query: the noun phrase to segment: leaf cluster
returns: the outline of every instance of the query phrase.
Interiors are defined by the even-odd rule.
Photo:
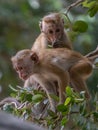
[[[75,129],[84,130],[93,130],[91,129],[97,130],[98,126],[98,97],[97,93],[95,97],[92,101],[92,102],[87,101],[85,97],[85,93],[83,90],[80,94],[73,91],[73,89],[67,85],[65,93],[66,97],[64,104],[61,104],[57,106],[57,110],[58,111],[54,112],[49,109],[46,109],[47,113],[48,113],[46,117],[42,118],[34,118],[33,114],[33,109],[34,105],[38,105],[41,102],[46,98],[46,94],[44,92],[32,89],[33,88],[22,88],[18,86],[17,85],[18,89],[16,89],[11,86],[10,87],[13,91],[11,94],[11,96],[16,98],[21,104],[21,105],[17,107],[13,106],[14,105],[10,103],[6,103],[2,108],[3,110],[8,112],[13,113],[13,114],[23,118],[25,120],[27,120],[32,121],[47,127],[51,130],[56,129],[59,127],[60,130],[64,130],[68,128],[71,130],[77,130]],[[58,97],[54,95],[51,95],[51,96],[54,100],[58,101]]]

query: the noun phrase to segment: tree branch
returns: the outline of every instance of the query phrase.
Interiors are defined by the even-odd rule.
[[[91,52],[84,56],[86,57],[90,60],[93,66],[93,69],[98,69],[98,67],[96,67],[95,63],[95,59],[97,59],[98,57],[98,45],[95,50]]]
[[[66,15],[69,11],[69,10],[73,8],[74,7],[78,6],[84,1],[86,0],[77,0],[76,2],[67,7]]]
[[[98,45],[95,50],[91,52],[84,56],[87,57],[92,57],[98,55]]]

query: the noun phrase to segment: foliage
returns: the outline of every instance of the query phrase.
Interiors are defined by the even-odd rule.
[[[91,0],[93,1],[87,0],[85,0],[83,3],[83,7],[89,8],[88,9],[88,13],[90,17],[93,17],[98,11],[98,1],[96,0]]]
[[[21,104],[21,105],[17,107],[17,104],[16,106],[11,103],[7,103],[1,108],[5,111],[8,112],[13,113],[13,114],[23,118],[25,120],[27,120],[35,122],[49,128],[50,130],[55,129],[59,127],[60,130],[66,129],[73,130],[79,129],[80,130],[97,130],[98,126],[98,97],[97,93],[95,97],[92,101],[92,102],[87,101],[84,95],[85,95],[85,92],[83,91],[79,94],[74,92],[73,89],[68,86],[66,88],[66,99],[64,103],[57,106],[57,111],[55,112],[51,111],[50,109],[46,110],[48,113],[48,115],[46,117],[42,118],[36,118],[32,115],[33,111],[33,107],[36,103],[36,105],[43,101],[45,99],[46,95],[44,92],[35,90],[31,88],[22,88],[18,86],[17,85],[17,89],[16,89],[12,87],[10,88],[14,91],[11,93],[12,97],[16,98]]]

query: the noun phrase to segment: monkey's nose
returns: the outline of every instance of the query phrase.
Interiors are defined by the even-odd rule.
[[[58,48],[58,44],[59,45],[57,41],[55,41],[54,43],[53,41],[53,45],[52,43],[53,48]]]

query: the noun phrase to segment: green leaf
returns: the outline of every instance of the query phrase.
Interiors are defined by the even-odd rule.
[[[65,126],[68,121],[68,119],[69,118],[66,117],[62,118],[61,123],[62,126]]]
[[[34,95],[39,94],[43,95],[44,97],[46,95],[44,91],[43,93],[43,91],[34,89],[33,91]]]
[[[87,31],[88,27],[88,24],[85,22],[81,20],[76,21],[73,25],[72,29],[74,30],[72,31],[81,32],[82,33]]]
[[[52,45],[48,45],[48,48],[53,48],[53,46]]]
[[[17,95],[17,93],[11,93],[10,96],[15,98]]]
[[[32,96],[34,95],[30,94],[27,94],[26,96],[26,100],[30,102],[32,102]]]
[[[66,89],[66,93],[68,96],[72,96],[73,92],[71,87],[67,86]]]
[[[94,117],[98,120],[98,112],[93,112]]]
[[[43,95],[39,94],[37,94],[32,97],[32,101],[35,103],[41,102],[43,98]]]
[[[89,1],[87,0],[86,0],[82,3],[83,7],[85,7],[90,8],[94,6],[96,3],[96,1],[87,2]]]
[[[65,104],[61,104],[57,106],[57,110],[60,112],[64,112],[68,111],[68,107],[66,106],[63,105]]]
[[[98,4],[96,5],[92,8],[88,10],[88,12],[90,16],[91,17],[92,17],[97,13],[98,9]]]
[[[48,110],[48,114],[52,117],[57,117],[56,113],[51,110]]]
[[[25,96],[26,96],[24,92],[21,92],[19,98],[22,102],[23,101],[25,100]]]
[[[71,99],[71,97],[67,97],[64,104],[66,107],[69,103],[70,105]]]
[[[51,98],[52,98],[56,101],[59,101],[59,97],[53,94],[49,94]]]

